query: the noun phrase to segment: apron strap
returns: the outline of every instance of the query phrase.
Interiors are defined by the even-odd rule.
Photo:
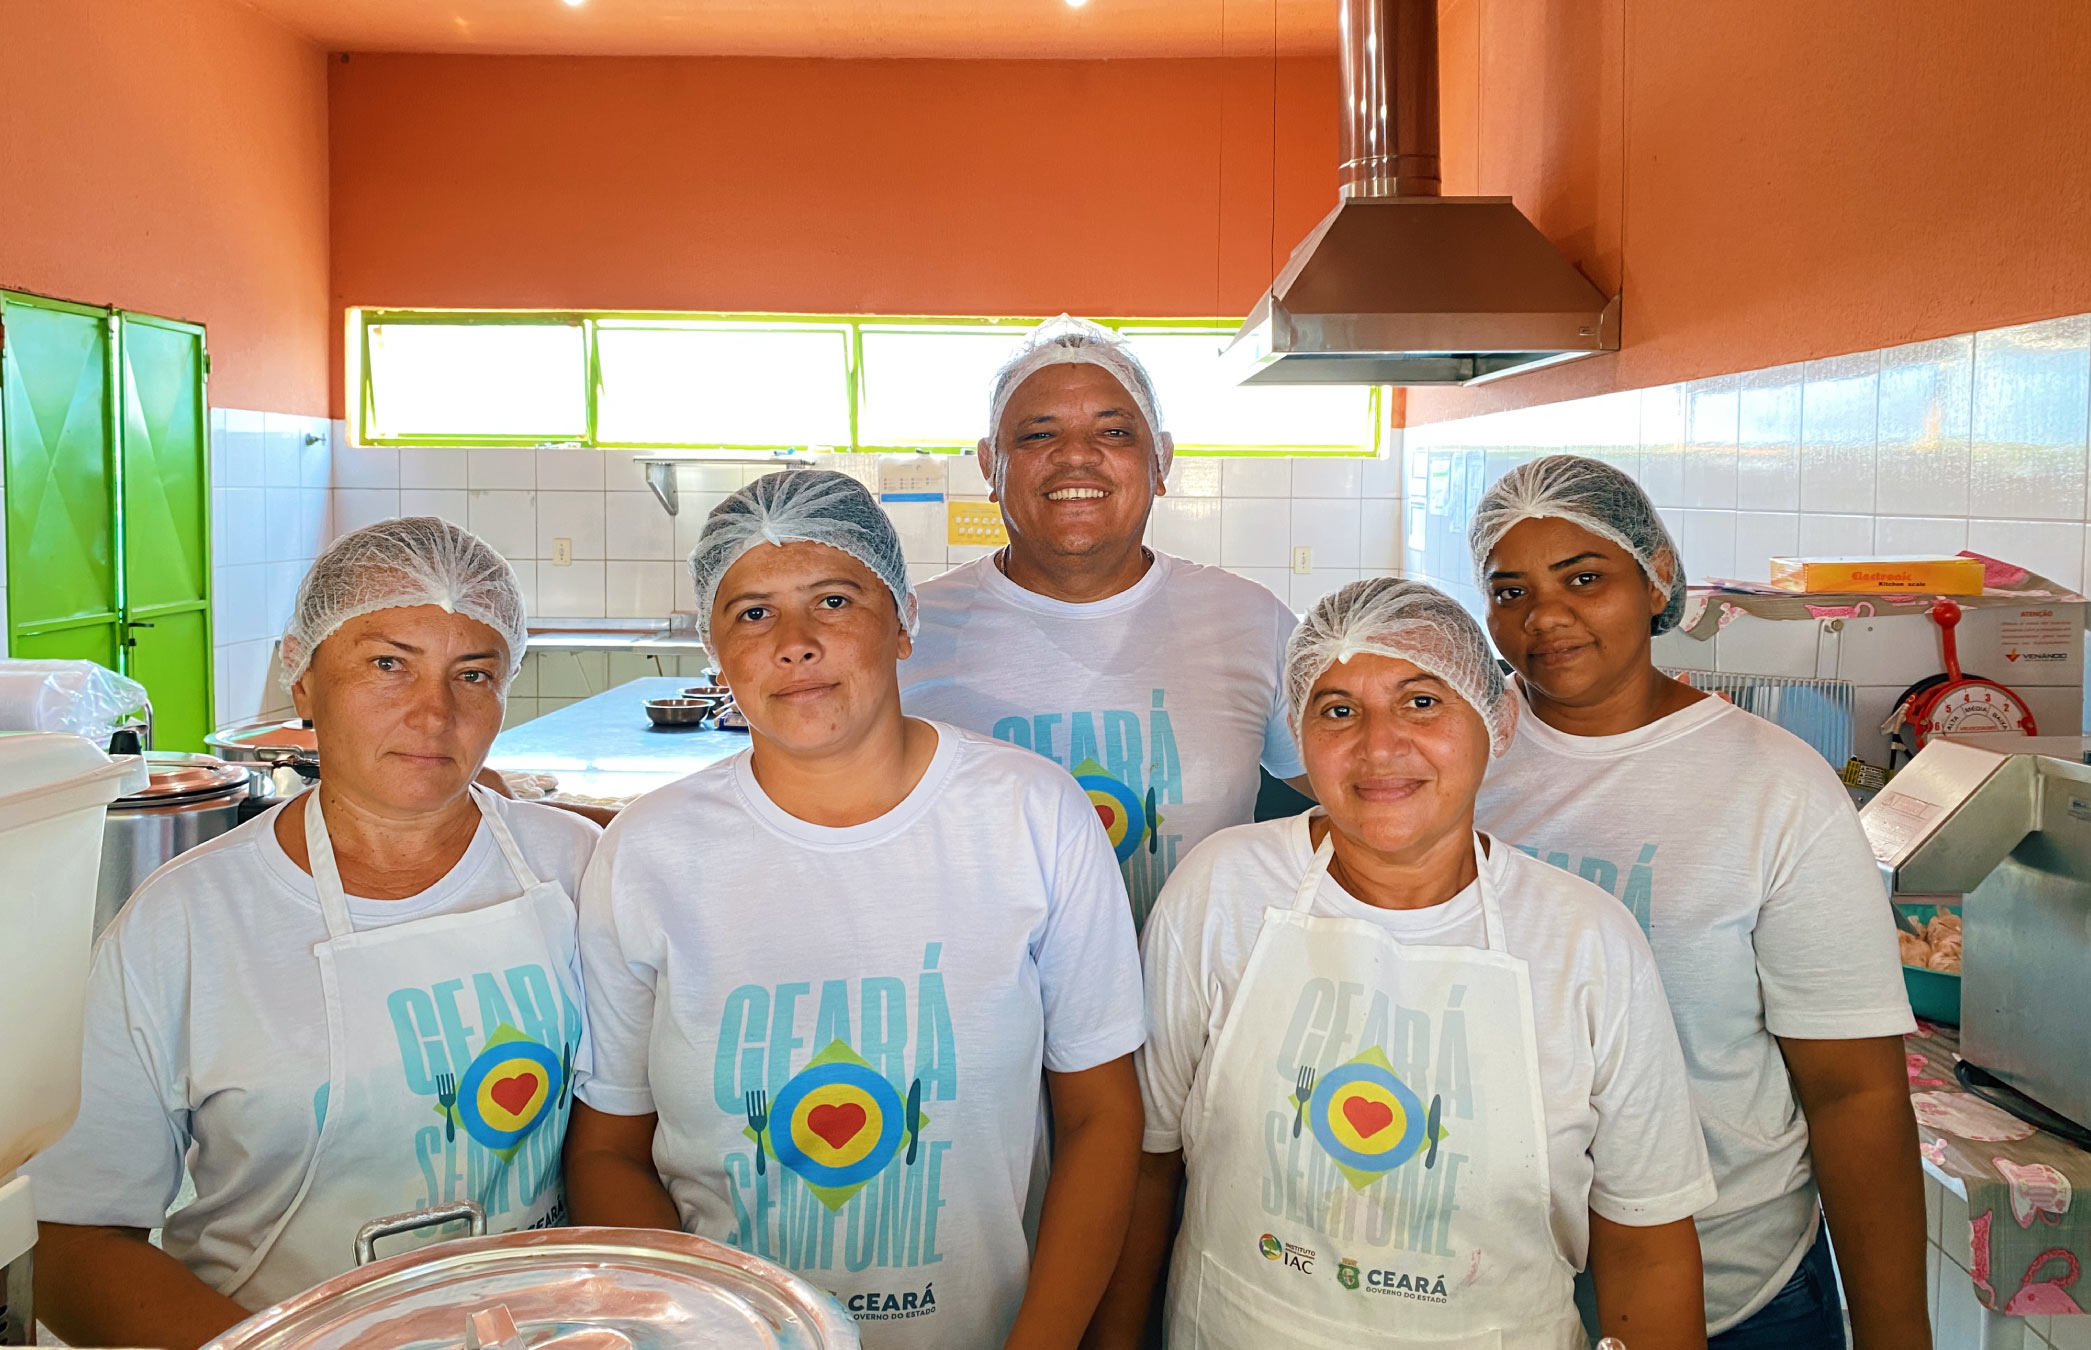
[[[304,831],[310,870],[330,940],[341,939],[354,931],[330,836],[322,813],[320,788],[316,785],[305,794]]]
[[[500,810],[493,802],[494,794],[485,786],[474,783],[469,789],[480,809],[482,817],[509,867],[524,893],[534,888],[541,883],[524,856]]]
[[[304,824],[308,863],[330,939],[339,939],[355,932],[331,840],[321,809],[318,786],[309,790]],[[517,844],[507,823],[489,802],[490,790],[474,783],[467,789],[522,891],[526,893],[540,883]]]
[[[1322,878],[1325,874],[1333,853],[1334,827],[1332,823],[1330,829],[1313,855],[1312,861],[1298,884],[1291,908],[1292,912],[1304,914],[1310,910]],[[1311,814],[1308,827],[1311,836]]]
[[[1476,885],[1484,926],[1484,941],[1489,951],[1507,954],[1507,935],[1489,873],[1490,859],[1483,846],[1483,835],[1477,830],[1474,835],[1476,870]]]
[[[1483,835],[1476,830],[1473,841],[1476,864],[1476,886],[1484,927],[1484,943],[1489,951],[1507,952],[1507,937],[1488,871],[1490,862],[1483,845]],[[1333,854],[1334,828],[1332,824],[1299,882],[1290,911],[1303,914],[1309,911]],[[1309,826],[1311,839],[1311,814]]]

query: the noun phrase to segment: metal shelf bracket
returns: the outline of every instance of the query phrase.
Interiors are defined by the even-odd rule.
[[[644,463],[646,483],[666,512],[672,517],[679,513],[679,501],[675,462],[661,460],[651,460]]]

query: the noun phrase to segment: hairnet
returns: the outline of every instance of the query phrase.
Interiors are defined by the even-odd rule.
[[[1654,584],[1667,590],[1669,599],[1663,611],[1651,621],[1651,631],[1658,636],[1678,626],[1686,598],[1686,578],[1681,556],[1654,506],[1639,484],[1621,470],[1597,460],[1573,455],[1552,455],[1523,464],[1503,476],[1483,495],[1470,520],[1468,537],[1478,581],[1486,593],[1489,556],[1507,532],[1523,520],[1548,517],[1566,520],[1627,550]]]
[[[887,586],[908,633],[916,632],[916,604],[902,545],[891,520],[863,484],[851,476],[831,470],[781,470],[763,476],[726,498],[710,512],[688,562],[695,588],[697,620],[701,638],[710,645],[710,615],[717,586],[733,563],[757,545],[809,542],[833,547],[862,563]]]
[[[387,519],[335,539],[316,559],[299,587],[280,650],[286,685],[295,682],[309,666],[320,643],[351,619],[383,609],[431,605],[476,620],[494,629],[508,648],[503,684],[520,668],[527,648],[527,610],[517,579],[508,562],[488,544],[462,527],[432,516]]]
[[[999,369],[992,385],[987,434],[982,443],[993,451],[994,484],[998,491],[1006,474],[1007,449],[996,443],[1002,416],[1012,396],[1025,380],[1044,367],[1060,364],[1094,364],[1110,372],[1132,397],[1149,430],[1155,458],[1155,481],[1165,478],[1173,460],[1173,439],[1166,434],[1151,376],[1120,334],[1089,321],[1064,314],[1040,324],[1028,334],[1020,348]]]
[[[1501,755],[1509,744],[1516,711],[1486,637],[1474,619],[1450,596],[1422,582],[1392,578],[1370,578],[1349,583],[1320,600],[1290,637],[1285,652],[1285,676],[1289,715],[1296,734],[1302,730],[1309,695],[1318,679],[1333,666],[1365,653],[1405,660],[1448,684],[1482,719],[1488,730],[1492,755]]]

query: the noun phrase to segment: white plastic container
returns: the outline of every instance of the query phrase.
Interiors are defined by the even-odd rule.
[[[19,1233],[27,1200],[25,1181],[8,1179],[17,1167],[65,1133],[78,1109],[85,986],[104,816],[109,802],[145,785],[144,765],[138,756],[109,757],[79,735],[53,733],[0,736],[0,1026],[8,1029],[0,1055],[0,1264],[20,1254],[6,1250],[8,1233]]]

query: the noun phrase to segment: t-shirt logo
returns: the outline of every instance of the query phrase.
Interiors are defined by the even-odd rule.
[[[994,738],[1044,755],[1068,769],[1094,805],[1110,839],[1127,888],[1137,931],[1144,923],[1184,847],[1180,823],[1176,832],[1164,833],[1164,808],[1185,805],[1187,787],[1164,689],[1155,688],[1146,709],[1082,709],[999,718],[991,729]]]
[[[912,1106],[905,1106],[893,1086],[844,1042],[833,1040],[784,1085],[770,1104],[759,1089],[747,1093],[748,1135],[757,1147],[799,1178],[829,1211],[839,1211],[862,1187],[879,1174],[907,1142],[908,1163],[915,1161],[921,1127],[928,1122],[920,1110],[921,1080],[913,1081],[909,1095]]]
[[[1094,759],[1084,759],[1073,771],[1077,782],[1087,793],[1111,841],[1117,860],[1122,864],[1143,848],[1151,854],[1157,851],[1160,837],[1158,831],[1162,821],[1154,787],[1148,787],[1144,801],[1124,783],[1109,774]]]
[[[1645,935],[1652,934],[1653,867],[1659,846],[1650,843],[1640,848],[1637,861],[1624,871],[1625,883],[1621,886],[1622,869],[1614,860],[1588,853],[1576,860],[1566,851],[1542,851],[1533,845],[1517,844],[1518,851],[1588,881],[1618,898],[1626,906]]]
[[[722,1134],[721,1182],[734,1219],[723,1240],[741,1249],[814,1276],[932,1266],[944,1260],[937,1238],[952,1150],[965,1141],[929,1137],[933,1101],[944,1117],[943,1135],[959,1120],[959,1049],[944,989],[941,942],[927,942],[915,980],[880,974],[736,987],[721,1007],[714,1061],[713,1103],[732,1123]],[[925,1316],[938,1306],[926,1287],[880,1284],[875,1295],[853,1280],[848,1305],[860,1315]],[[801,1064],[803,1047],[820,1047]]]

